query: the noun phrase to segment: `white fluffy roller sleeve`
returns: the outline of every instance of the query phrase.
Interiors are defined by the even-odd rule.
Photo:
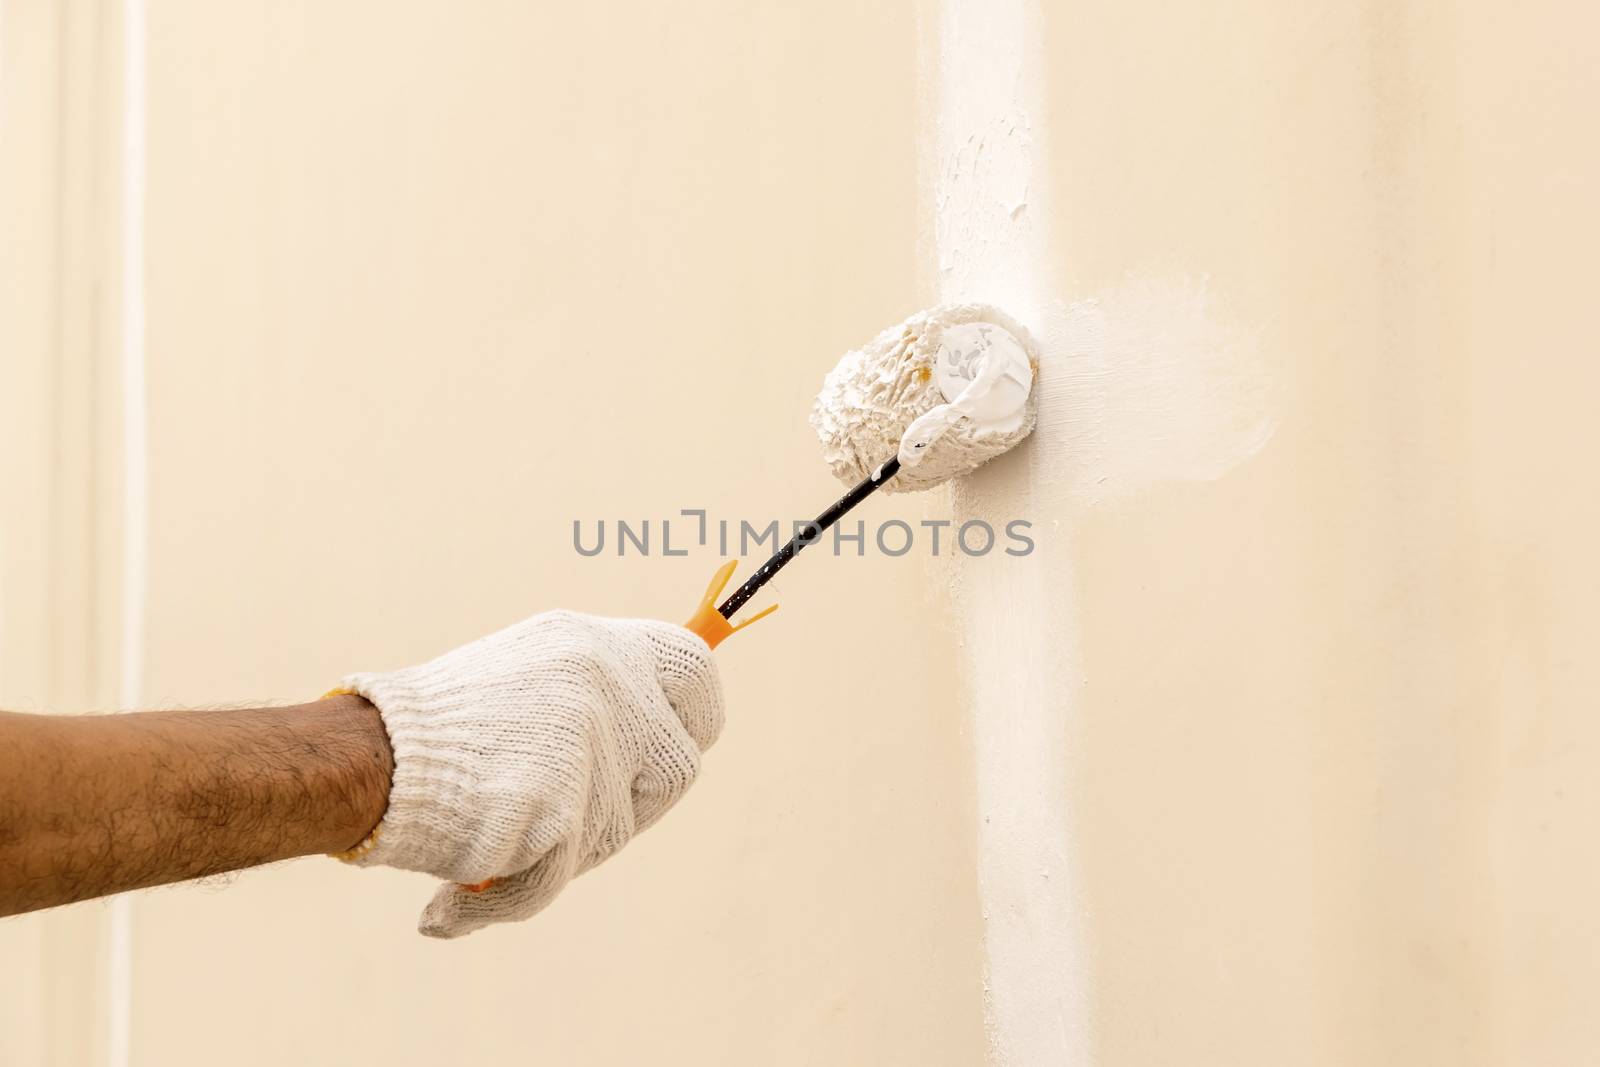
[[[654,621],[608,619],[567,612],[543,613],[419,666],[392,672],[353,674],[343,684],[377,706],[392,742],[395,766],[387,811],[366,848],[349,859],[425,872],[446,880],[422,915],[418,929],[431,936],[455,937],[491,923],[527,918],[546,906],[571,879],[612,855],[669,809],[697,777],[701,754],[716,740],[724,720],[721,687],[711,651],[698,636],[679,626]],[[493,878],[499,881],[476,893],[462,886]]]
[[[981,304],[952,304],[921,311],[897,326],[882,331],[865,346],[847,353],[825,378],[809,419],[822,445],[825,460],[842,483],[854,486],[899,450],[900,442],[916,419],[952,398],[943,395],[933,372],[948,330],[974,324],[991,324],[1011,335],[1035,369],[1039,364],[1039,348],[1023,325],[994,307]],[[915,466],[904,468],[882,486],[885,493],[925,490],[964,474],[1016,446],[1033,431],[1037,414],[1037,390],[1029,391],[1017,423],[1001,431],[965,419],[944,434]]]

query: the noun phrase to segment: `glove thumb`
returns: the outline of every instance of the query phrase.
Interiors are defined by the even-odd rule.
[[[577,850],[570,841],[563,841],[525,870],[498,879],[482,890],[473,890],[452,881],[441,885],[419,918],[418,931],[426,936],[451,940],[492,924],[529,918],[547,906],[576,873]]]

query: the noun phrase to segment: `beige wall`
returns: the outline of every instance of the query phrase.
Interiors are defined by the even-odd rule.
[[[111,468],[119,390],[114,358],[117,329],[116,194],[120,172],[115,154],[119,26],[106,4],[0,3],[0,707],[26,711],[110,706],[115,698],[118,479]],[[104,1062],[107,913],[105,904],[93,904],[0,923],[0,1064],[55,1064]]]
[[[1157,483],[1112,503],[1075,494],[1053,508],[1072,532],[1070,601],[1082,682],[1070,705],[1073,827],[1087,921],[1092,1048],[1102,1063],[1569,1064],[1592,1062],[1600,1040],[1592,993],[1600,983],[1600,863],[1595,862],[1600,544],[1600,432],[1592,411],[1600,376],[1592,302],[1600,177],[1600,54],[1588,10],[1570,4],[1047,5],[1043,19],[1052,263],[1067,299],[1112,295],[1140,282],[1204,284],[1212,329],[1248,339],[1276,386],[1271,444],[1220,478]],[[1127,329],[1110,365],[1139,365],[1152,332]]]
[[[1039,439],[952,502],[1021,500],[1042,531],[1029,613],[1011,609],[1000,633],[1044,633],[1041,675],[1061,680],[1036,708],[995,707],[997,688],[969,631],[963,697],[951,612],[918,560],[807,558],[784,577],[779,615],[725,646],[730,725],[684,808],[529,924],[439,945],[411,932],[427,879],[311,861],[133,898],[133,1064],[442,1062],[977,1063],[990,1048],[1071,1048],[1097,1063],[1582,1064],[1600,1043],[1588,1001],[1600,977],[1594,835],[1600,526],[1590,252],[1600,239],[1594,26],[1572,6],[1377,3],[1017,5],[1037,42],[1026,261],[991,269],[999,285],[1049,283],[1039,331],[1054,337]],[[406,664],[545,606],[675,618],[685,614],[716,559],[577,558],[571,519],[661,517],[685,506],[762,519],[811,509],[835,494],[803,420],[817,381],[841,351],[949,288],[926,196],[941,26],[986,4],[656,6],[550,12],[521,5],[152,4],[149,25],[148,312],[150,535],[145,702],[160,706],[304,699],[348,669]],[[117,4],[7,0],[0,7],[0,493],[0,707],[106,709],[117,700],[121,537]],[[1072,960],[1040,972],[1056,1030],[984,1035],[984,983],[997,978],[979,898],[984,740],[1035,714],[1061,726],[1062,803],[1048,811],[1071,882]],[[108,911],[94,904],[0,923],[0,1063],[108,1063]],[[1262,383],[1273,435],[1260,449],[1225,449],[1234,394],[1238,357]],[[952,506],[939,497],[873,501],[872,519]],[[964,573],[967,620],[992,579]],[[1092,365],[1097,408],[1065,385]]]
[[[838,494],[804,425],[811,394],[840,352],[915,307],[915,13],[891,8],[836,29],[845,8],[754,11],[739,3],[558,13],[521,6],[272,4],[151,4],[149,30],[148,315],[150,529],[147,704],[167,706],[307,698],[350,669],[404,665],[544,607],[685,618],[719,558],[711,547],[684,559],[578,558],[571,546],[571,520],[661,517],[692,506],[732,519],[799,516]],[[783,577],[778,615],[723,647],[730,724],[683,808],[531,923],[441,945],[414,933],[428,879],[307,860],[211,886],[148,892],[133,899],[133,1064],[423,1062],[971,1062],[981,1055],[980,973],[964,758],[948,628],[898,625],[928,599],[919,561],[818,557]],[[104,1063],[103,1021],[104,965],[46,958],[35,965],[71,978],[50,994],[66,1009],[54,1063]],[[116,690],[71,701],[16,674],[4,694],[13,705],[107,706]],[[19,945],[54,915],[0,926]],[[917,501],[882,501],[872,513],[919,515]],[[97,488],[114,505],[114,447]],[[77,416],[69,403],[26,424]],[[115,343],[97,353],[114,373]]]

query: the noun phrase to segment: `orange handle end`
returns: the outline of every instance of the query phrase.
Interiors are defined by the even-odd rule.
[[[773,604],[735,626],[717,610],[716,601],[729,581],[737,565],[737,560],[730,560],[721,565],[714,574],[698,606],[684,626],[701,637],[713,650],[729,636],[777,610],[778,605]]]

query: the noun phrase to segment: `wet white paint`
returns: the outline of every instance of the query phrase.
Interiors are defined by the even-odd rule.
[[[1159,484],[1216,479],[1260,449],[1273,434],[1271,393],[1248,333],[1229,327],[1203,284],[1183,279],[1130,279],[1104,293],[1071,300],[1051,272],[1050,207],[1039,10],[1031,0],[944,0],[937,38],[931,149],[924,152],[941,302],[985,302],[1005,308],[1031,332],[1040,353],[1037,432],[1017,449],[950,485],[955,522],[980,519],[998,527],[1017,517],[1044,522],[1032,555],[965,557],[950,561],[971,700],[978,815],[978,875],[985,934],[985,1008],[991,1060],[1000,1064],[1092,1063],[1092,981],[1072,835],[1070,735],[1084,678],[1079,653],[1070,517],[1077,509],[1104,505]]]
[[[1041,485],[1041,505],[1052,513],[1109,503],[1163,484],[1217,480],[1263,448],[1275,433],[1275,395],[1254,333],[1232,321],[1201,280],[1156,276],[1131,279],[1098,295],[1068,304],[1054,302],[1046,309],[1040,405],[1049,412],[1049,431],[1038,438],[1036,463],[1050,475]]]
[[[903,466],[916,466],[944,434],[963,421],[983,436],[1014,434],[1037,415],[1028,408],[1036,368],[1019,338],[989,323],[967,323],[944,330],[934,361],[932,378],[946,402],[918,416],[908,427],[900,443],[898,456]]]

